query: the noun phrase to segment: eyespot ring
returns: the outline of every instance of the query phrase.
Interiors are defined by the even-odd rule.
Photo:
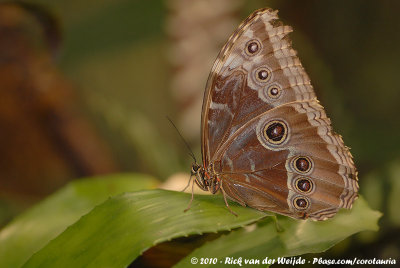
[[[301,174],[310,174],[314,166],[314,164],[310,157],[306,156],[298,156],[294,158],[293,158],[291,162],[291,165],[292,169]]]
[[[254,76],[257,82],[261,83],[265,83],[270,81],[272,77],[272,71],[268,68],[264,66],[257,68],[254,73]]]
[[[282,92],[281,86],[279,84],[275,83],[272,83],[274,84],[268,86],[265,88],[264,89],[264,95],[268,96],[268,98],[273,99],[277,99],[281,96]]]
[[[309,178],[301,176],[302,177],[298,177],[295,181],[294,179],[294,188],[300,193],[305,194],[309,194],[313,192],[315,187],[313,181]]]
[[[295,209],[302,211],[307,210],[310,206],[310,201],[307,197],[299,196],[298,196],[293,199],[292,203]]]
[[[286,142],[288,137],[288,127],[286,123],[282,120],[274,120],[270,121],[264,126],[263,131],[263,136],[266,140],[269,143],[273,145],[280,145]]]
[[[260,42],[256,39],[251,39],[253,40],[248,41],[245,46],[245,53],[249,56],[253,56],[257,54],[261,51],[262,46]]]

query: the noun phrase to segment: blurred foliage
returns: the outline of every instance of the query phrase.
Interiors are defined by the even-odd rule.
[[[0,145],[1,152],[0,159],[0,195],[21,200],[27,197],[32,200],[45,196],[66,183],[69,179],[80,176],[114,172],[118,170],[118,166],[112,156],[107,144],[99,135],[92,122],[86,118],[81,110],[75,89],[58,69],[54,61],[54,57],[59,46],[60,34],[54,16],[48,11],[38,5],[23,4],[19,5],[14,2],[0,3],[0,126],[1,130]]]
[[[53,12],[61,25],[63,42],[58,62],[64,72],[79,88],[78,93],[97,124],[109,141],[124,169],[139,170],[165,177],[178,169],[185,168],[191,159],[183,159],[185,149],[177,149],[177,137],[165,119],[166,115],[174,115],[176,110],[170,96],[168,86],[167,41],[164,33],[166,14],[165,1],[111,1],[107,0],[93,1],[64,1],[36,0],[31,3],[41,4]],[[243,6],[242,18],[258,7],[269,6],[279,10],[280,18],[286,23],[294,27],[293,44],[312,80],[318,95],[332,119],[335,129],[344,136],[345,142],[351,147],[361,174],[375,169],[399,155],[400,150],[397,139],[400,135],[400,128],[396,120],[392,120],[397,110],[396,104],[400,97],[396,85],[396,58],[400,51],[395,44],[399,43],[399,36],[395,34],[400,26],[396,16],[396,11],[400,4],[392,1],[381,1],[378,6],[375,1],[315,1],[250,1]],[[141,117],[155,134],[149,141],[137,140],[124,125],[129,123],[134,115]],[[143,142],[157,144],[173,155],[162,156],[169,164],[162,168],[149,162],[156,152],[145,152],[137,148]],[[120,122],[109,122],[114,119],[119,120],[114,114],[127,118]],[[143,160],[143,154],[150,154],[149,160]],[[385,132],[385,138],[378,141],[374,137],[380,137]]]
[[[264,1],[245,1],[239,18],[244,18],[255,9],[267,6],[279,10],[280,19],[294,28],[292,36],[293,45],[310,77],[318,96],[331,118],[335,130],[343,135],[346,144],[351,147],[359,171],[360,191],[372,208],[383,212],[384,216],[380,222],[381,230],[376,233],[365,232],[337,245],[324,256],[341,258],[359,256],[366,256],[400,258],[400,217],[398,211],[400,191],[400,142],[400,125],[397,118],[400,95],[396,72],[400,55],[400,22],[397,15],[400,5],[398,1],[346,0],[307,0],[299,1],[279,0]],[[95,126],[97,132],[111,150],[107,155],[114,160],[119,171],[135,171],[153,175],[163,180],[177,171],[189,171],[190,159],[176,134],[165,118],[167,114],[173,119],[179,115],[169,88],[171,72],[167,56],[169,42],[165,34],[168,1],[111,0],[71,1],[31,0],[26,2],[40,6],[51,14],[60,28],[60,47],[44,54],[44,44],[35,41],[32,55],[39,50],[40,57],[33,57],[29,59],[57,58],[49,70],[39,81],[46,81],[49,73],[60,79],[52,88],[53,92],[61,85],[63,90],[58,91],[59,99],[74,104],[72,111]],[[33,188],[45,188],[40,194],[44,194],[76,176],[95,174],[91,168],[82,169],[82,161],[78,162],[67,152],[68,157],[61,158],[58,153],[67,146],[56,147],[56,153],[45,154],[29,149],[32,142],[34,148],[46,148],[32,138],[18,147],[8,137],[0,136],[21,160],[13,175],[22,181],[7,180],[16,184],[13,192],[1,190],[0,211],[0,223],[4,224],[26,207],[37,201]],[[34,179],[28,175],[36,172],[36,161],[45,159],[56,164],[47,170],[53,180],[47,188],[42,179]],[[76,149],[90,139],[91,135],[76,135]],[[40,27],[35,27],[21,32],[30,36],[38,35]],[[19,121],[25,115],[32,115],[32,109],[17,109],[20,113]],[[74,96],[71,101],[61,93],[66,87]],[[35,137],[34,133],[22,127],[22,136]],[[10,159],[9,150],[2,149],[2,159]],[[192,144],[199,156],[200,140]],[[41,137],[40,141],[48,141],[55,137],[47,135]],[[25,108],[26,102],[20,102],[13,106]],[[28,116],[24,122],[36,122]],[[60,159],[67,159],[68,164],[64,165]]]

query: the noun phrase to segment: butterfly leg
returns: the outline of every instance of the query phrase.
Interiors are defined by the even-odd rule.
[[[183,192],[189,187],[189,186],[192,179],[193,175],[191,174],[188,182],[186,186],[185,186],[183,190],[180,191]]]
[[[194,199],[194,184],[195,180],[193,180],[192,183],[192,192],[191,199],[187,207],[184,211],[185,212],[187,212],[191,207],[191,205]]]
[[[220,188],[223,195],[226,206],[228,208],[229,212],[233,214],[234,216],[238,217],[238,214],[233,211],[230,207],[227,201],[226,194],[222,186],[222,182],[221,180]]]

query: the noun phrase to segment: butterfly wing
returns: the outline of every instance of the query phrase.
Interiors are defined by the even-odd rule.
[[[292,31],[291,27],[282,25],[278,20],[277,12],[269,9],[263,9],[255,12],[246,19],[233,34],[221,51],[212,69],[207,85],[203,104],[202,121],[202,150],[204,167],[212,166],[212,172],[222,180],[222,189],[232,199],[242,204],[262,210],[272,211],[298,218],[322,219],[333,216],[341,206],[349,208],[357,195],[357,175],[351,155],[339,136],[331,131],[330,121],[316,99],[310,81],[294,51],[287,36]],[[305,166],[310,169],[303,170]]]
[[[202,112],[202,152],[206,163],[224,141],[250,118],[272,108],[291,101],[313,99],[315,95],[309,79],[296,55],[296,51],[291,48],[290,41],[287,36],[293,29],[289,26],[284,26],[278,21],[277,12],[269,9],[262,9],[255,12],[244,21],[233,34],[220,52],[209,76],[204,97]],[[256,72],[261,70],[266,65],[270,73],[269,78],[263,81],[257,78]],[[258,47],[257,53],[249,53],[248,47],[254,40]],[[276,88],[280,91],[278,98],[268,93],[272,88]]]
[[[216,173],[221,174],[222,186],[228,196],[240,203],[262,210],[272,211],[298,218],[324,219],[333,216],[341,207],[350,208],[357,195],[358,188],[355,168],[348,150],[343,144],[341,137],[331,132],[330,122],[321,106],[316,100],[287,103],[270,110],[250,120],[232,136],[228,140],[218,152],[217,160],[213,162]],[[281,143],[277,145],[268,135],[268,127],[272,122],[283,122],[286,135],[282,138]],[[304,206],[296,204],[296,201],[305,202]],[[301,161],[305,162],[307,167],[303,169]]]

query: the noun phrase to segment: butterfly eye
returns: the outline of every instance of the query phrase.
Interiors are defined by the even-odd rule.
[[[285,142],[287,138],[288,134],[287,132],[287,128],[286,124],[282,121],[278,120],[274,120],[270,122],[264,127],[264,136],[268,142],[275,145],[279,145]]]
[[[305,210],[309,207],[310,203],[307,198],[303,197],[297,197],[293,199],[293,204],[296,209],[301,210]]]
[[[310,172],[313,166],[313,164],[310,158],[305,156],[301,156],[294,158],[292,161],[292,166],[296,171],[300,173],[305,174]]]
[[[313,184],[311,180],[305,177],[299,177],[295,182],[295,186],[297,190],[303,193],[308,193],[312,192],[313,188]]]
[[[272,75],[271,71],[267,68],[266,67],[262,67],[255,70],[255,76],[258,82],[264,83],[269,81],[270,80]]]
[[[252,56],[256,54],[260,51],[261,45],[259,41],[257,40],[250,40],[246,45],[246,54],[250,56]]]

